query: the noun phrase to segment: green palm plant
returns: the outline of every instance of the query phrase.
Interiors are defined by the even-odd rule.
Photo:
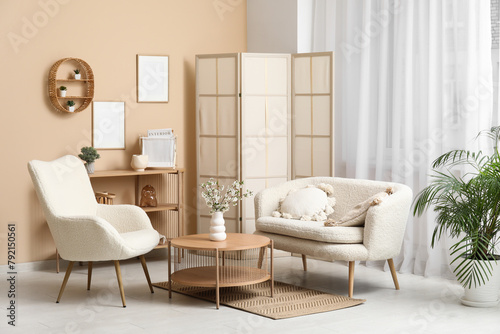
[[[500,155],[498,149],[498,143],[500,139],[500,125],[485,131],[481,131],[478,136],[485,136],[493,142],[493,152],[488,155],[481,151],[476,153],[464,150],[453,150],[438,157],[433,163],[432,167],[433,171],[432,180],[429,185],[420,192],[415,199],[413,214],[419,216],[432,206],[437,213],[436,225],[432,237],[431,248],[446,233],[458,240],[450,248],[453,259],[451,264],[456,263],[454,271],[458,280],[464,287],[479,286],[486,283],[492,275],[493,261],[497,259],[495,248],[498,242],[498,233],[500,229]],[[458,167],[464,167],[465,172],[463,176],[458,176],[451,170]]]

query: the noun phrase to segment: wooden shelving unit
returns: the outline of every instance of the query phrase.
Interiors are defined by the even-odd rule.
[[[175,204],[162,204],[155,207],[142,207],[145,212],[155,212],[171,210],[177,210],[177,205]]]
[[[169,238],[179,237],[184,234],[183,192],[184,176],[184,169],[153,169],[140,172],[132,170],[117,170],[97,171],[93,174],[89,175],[90,179],[125,177],[135,177],[135,204],[139,207],[142,187],[144,186],[141,182],[141,177],[167,174],[171,176],[175,176],[177,179],[176,184],[178,189],[172,189],[171,184],[163,184],[161,189],[157,189],[157,194],[166,191],[173,193],[174,191],[176,193],[177,201],[176,203],[160,203],[155,207],[140,207],[147,213],[151,213],[167,211],[177,211],[178,219],[177,235],[167,235],[164,230],[159,232]],[[164,246],[163,244],[157,246],[160,248]]]
[[[90,79],[84,78],[82,79],[55,79],[59,82],[76,82],[83,81],[87,82],[94,81],[94,79]]]
[[[81,105],[76,108],[75,113],[82,111],[88,107],[92,101],[94,96],[94,75],[90,66],[84,60],[77,58],[63,58],[55,63],[52,67],[49,73],[48,86],[49,99],[55,109],[62,112],[72,113],[66,109],[64,104],[61,104],[61,100],[76,99],[82,100]],[[78,67],[81,71],[82,79],[68,79],[58,78],[58,72],[60,67],[63,63],[70,61],[75,62]],[[83,85],[85,93],[83,96],[71,96],[61,97],[58,93],[60,83],[79,83]]]
[[[92,97],[82,96],[66,96],[64,97],[58,97],[58,99],[87,99]]]

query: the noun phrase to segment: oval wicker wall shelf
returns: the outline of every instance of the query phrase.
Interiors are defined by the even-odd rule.
[[[90,66],[84,60],[77,58],[63,58],[55,63],[50,70],[49,75],[48,83],[49,97],[51,102],[55,109],[62,112],[73,113],[66,109],[66,101],[71,100],[81,100],[81,101],[74,112],[79,112],[85,110],[93,100],[94,94],[94,75]],[[57,73],[61,64],[68,61],[76,62],[81,74],[81,79],[65,79],[57,77]],[[58,94],[58,86],[63,83],[76,83],[84,85],[84,92],[83,96],[77,95],[61,97]]]

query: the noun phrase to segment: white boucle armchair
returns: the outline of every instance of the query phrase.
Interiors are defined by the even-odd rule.
[[[144,255],[153,249],[159,243],[159,233],[154,230],[146,213],[141,208],[131,205],[106,205],[97,203],[87,172],[81,160],[74,156],[68,155],[49,162],[32,160],[28,164],[28,169],[52,235],[61,258],[70,261],[57,299],[59,303],[75,261],[88,261],[88,276],[87,289],[90,289],[92,270],[92,262],[113,260],[118,281],[123,307],[126,307],[124,292],[119,261],[139,256],[151,293],[153,289],[145,261]]]
[[[392,259],[399,254],[412,200],[412,191],[408,186],[396,183],[331,177],[314,177],[294,180],[263,190],[255,196],[256,234],[267,236],[274,241],[274,248],[302,255],[304,270],[307,270],[306,261],[306,255],[327,260],[343,260],[349,262],[349,297],[353,296],[354,272],[355,261],[380,260],[387,260],[389,265],[396,289],[400,289]],[[309,185],[318,185],[322,183],[332,184],[336,201],[332,218],[336,220],[342,217],[354,206],[376,194],[384,191],[389,187],[393,187],[393,193],[379,204],[369,208],[367,212],[364,226],[358,227],[348,227],[338,226],[330,227],[324,226],[324,222],[305,221],[272,217],[272,213],[279,207],[281,201],[293,189],[303,188]]]

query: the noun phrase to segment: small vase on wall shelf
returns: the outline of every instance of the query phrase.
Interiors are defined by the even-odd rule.
[[[59,90],[60,96],[61,97],[65,97],[67,92],[67,87],[63,86],[60,86]]]
[[[210,221],[210,227],[209,231],[210,231],[209,239],[213,241],[222,241],[226,239],[225,226],[225,221],[223,217],[223,212],[217,211],[212,214],[212,217]]]
[[[75,69],[74,72],[74,77],[76,80],[80,80],[81,78],[80,70],[79,69]]]

